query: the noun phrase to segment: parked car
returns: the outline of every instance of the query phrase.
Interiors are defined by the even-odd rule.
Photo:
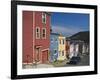
[[[67,64],[78,64],[80,62],[81,58],[79,57],[72,57]]]

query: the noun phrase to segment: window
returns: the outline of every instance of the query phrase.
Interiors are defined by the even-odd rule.
[[[54,50],[55,54],[57,53],[57,50]]]
[[[59,44],[61,44],[61,40],[59,40]]]
[[[66,44],[64,42],[64,38],[62,41],[63,44]]]
[[[36,39],[40,39],[40,28],[38,27],[36,27]]]
[[[53,42],[53,38],[51,38],[51,42]]]
[[[62,51],[62,56],[64,56],[64,51]]]
[[[60,50],[59,53],[59,57],[61,53],[61,52]]]
[[[46,25],[46,13],[42,13],[42,23],[45,23]]]
[[[45,39],[46,39],[46,28],[43,28],[42,31],[42,38]]]
[[[57,42],[57,38],[56,37],[55,42]]]

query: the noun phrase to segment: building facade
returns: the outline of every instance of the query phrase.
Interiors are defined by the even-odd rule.
[[[58,59],[56,60],[65,60],[66,58],[66,38],[64,36],[60,35],[58,38],[59,41],[58,46],[58,50],[59,54],[58,55]]]
[[[89,44],[84,42],[82,49],[82,53],[85,54],[85,53],[89,54]]]
[[[70,59],[69,58],[70,48],[70,40],[68,39],[66,39],[66,44],[65,42],[66,46],[65,45],[66,53],[66,58]]]
[[[50,42],[50,23],[51,25],[50,20],[50,13],[45,12],[31,11],[23,11],[23,64],[27,64],[40,63],[47,63],[48,61],[48,57]]]
[[[70,45],[69,58],[72,58],[74,56],[80,56],[82,54],[83,48],[83,41],[77,40],[70,40]]]
[[[55,33],[51,33],[50,38],[50,62],[53,62],[57,60],[58,56],[58,40],[59,34]]]
[[[72,58],[73,56],[77,56],[79,51],[79,45],[77,41],[72,40],[71,42],[70,40],[70,49],[69,58]]]

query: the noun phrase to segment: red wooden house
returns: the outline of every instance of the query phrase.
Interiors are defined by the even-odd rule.
[[[22,13],[23,17],[23,64],[28,64],[37,63],[35,62],[40,63],[47,63],[48,61],[48,57],[50,42],[50,13],[46,12],[32,11],[23,11],[23,15]]]

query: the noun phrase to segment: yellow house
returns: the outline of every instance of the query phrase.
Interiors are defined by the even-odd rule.
[[[58,60],[65,60],[66,58],[66,47],[65,49],[66,43],[66,38],[64,36],[60,35],[58,38],[59,43],[58,44]]]

